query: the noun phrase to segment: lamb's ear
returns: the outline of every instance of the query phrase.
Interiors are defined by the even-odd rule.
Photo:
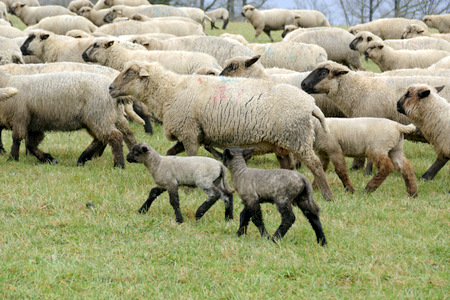
[[[347,74],[349,71],[347,70],[335,70],[334,72],[333,70],[333,75],[335,76],[339,76]]]
[[[142,77],[149,77],[150,75],[150,74],[147,68],[141,68],[139,71],[139,76]]]
[[[257,55],[253,57],[245,62],[245,68],[249,68],[252,65],[258,61],[261,56],[262,55]]]
[[[367,41],[370,41],[368,42],[372,41],[372,37],[367,37]]]
[[[385,46],[383,45],[379,45],[378,48],[381,49]]]
[[[105,48],[109,48],[110,47],[114,44],[114,40],[112,40],[110,41],[105,44]]]
[[[254,152],[255,148],[250,148],[252,149],[243,149],[243,153],[242,151],[244,158],[246,158]]]
[[[223,153],[222,155],[223,157],[223,161],[224,163],[226,159],[230,159],[234,156],[233,155],[230,149],[228,148],[226,148]]]
[[[430,90],[425,90],[418,92],[418,95],[420,99],[422,99],[429,96],[430,94]]]
[[[40,37],[41,40],[46,40],[49,36],[49,34],[42,34]]]
[[[143,146],[141,149],[143,153],[147,153],[149,150],[149,148],[147,146]]]
[[[422,33],[426,30],[423,29],[421,29],[417,31],[419,32],[417,33]]]
[[[444,89],[445,85],[443,86],[435,87],[438,93],[442,91]]]

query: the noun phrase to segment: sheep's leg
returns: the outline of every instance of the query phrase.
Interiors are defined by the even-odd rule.
[[[6,152],[6,151],[2,142],[1,134],[2,134],[3,129],[5,129],[5,127],[0,126],[0,154],[5,154]]]
[[[358,170],[364,167],[365,162],[365,158],[354,158],[352,163],[352,167],[351,165],[350,170]]]
[[[27,130],[25,124],[29,123],[25,121],[27,120],[22,120],[24,121],[24,123],[14,125],[12,131],[12,138],[13,142],[11,148],[10,156],[9,160],[14,160],[19,161],[19,157],[20,145],[21,141],[26,137]]]
[[[281,205],[278,201],[277,204],[276,202],[277,208],[281,215],[282,220],[280,225],[274,234],[272,238],[273,241],[280,239],[282,239],[287,232],[296,220],[295,214],[293,213],[291,204],[284,202]]]
[[[240,225],[238,230],[236,234],[238,237],[244,234],[247,234],[247,230],[251,216],[250,211],[247,206],[244,206],[244,208],[241,212],[240,217]]]
[[[373,173],[373,164],[371,160],[369,159],[367,159],[367,162],[364,175],[369,176]]]
[[[187,156],[196,156],[198,152],[200,146],[198,142],[196,141],[185,141],[184,146],[185,144],[185,151]]]
[[[425,180],[432,180],[439,171],[440,169],[444,167],[448,160],[448,159],[441,157],[437,157],[437,158],[435,161],[429,168],[422,176],[421,178]]]
[[[317,242],[322,246],[325,246],[327,243],[326,239],[320,219],[319,215],[310,211],[306,209],[305,210],[302,206],[300,207],[303,213],[308,220],[312,227],[316,235]]]
[[[344,186],[346,190],[347,191],[353,193],[355,190],[351,183],[347,170],[346,165],[345,159],[342,152],[335,152],[331,153],[330,157],[334,165],[336,174],[337,174]]]
[[[232,194],[228,194],[224,192],[221,192],[221,197],[224,203],[225,207],[225,220],[233,220],[233,196]]]
[[[185,150],[184,146],[182,142],[178,141],[175,145],[170,148],[166,153],[166,155],[176,155],[185,151]]]
[[[125,118],[121,118],[116,124],[117,129],[122,133],[124,142],[125,142],[129,151],[130,151],[137,142],[136,141],[134,134],[129,127],[128,123]]]
[[[215,29],[219,29],[219,28],[215,26],[215,22],[212,22],[211,20],[211,30]]]
[[[41,143],[45,136],[44,132],[28,132],[26,140],[26,148],[32,156],[33,155],[39,159],[42,163],[57,164],[57,160],[50,154],[42,151],[37,147]]]
[[[170,204],[171,204],[174,210],[177,224],[178,223],[182,223],[183,221],[183,219],[179,205],[179,199],[178,190],[176,189],[172,191],[169,191]]]
[[[416,177],[412,166],[410,162],[404,155],[402,151],[396,151],[394,152],[388,153],[393,163],[395,169],[400,172],[405,182],[406,188],[407,188],[407,192],[409,196],[413,197],[417,196],[417,186]]]
[[[208,195],[208,197],[205,202],[203,202],[201,206],[198,209],[195,216],[196,220],[198,220],[215,204],[220,197],[220,193],[218,188],[213,186],[212,188],[208,189],[204,189],[204,190]]]
[[[376,190],[393,170],[394,170],[394,167],[392,162],[388,156],[379,154],[377,155],[371,154],[369,157],[375,165],[377,169],[376,173],[368,183],[366,186],[365,191],[368,192],[372,192]]]
[[[165,191],[166,191],[166,189],[159,187],[154,187],[156,188],[152,188],[149,194],[149,196],[145,203],[144,203],[138,211],[141,214],[145,214],[150,208],[150,207],[155,199],[162,193]]]
[[[103,152],[106,147],[106,144],[95,138],[94,139],[91,143],[83,152],[78,159],[77,164],[79,166],[84,166],[85,162],[92,159],[94,156],[99,157]]]
[[[270,237],[265,227],[263,220],[261,208],[259,202],[255,204],[250,208],[251,214],[251,219],[252,221],[258,229],[260,233],[261,237],[263,237],[270,238]]]
[[[118,167],[123,168],[125,167],[125,162],[124,158],[122,145],[123,137],[122,133],[118,130],[114,129],[110,134],[108,138],[108,143],[111,147],[111,150],[113,155],[114,167]]]
[[[219,160],[223,160],[223,154],[211,146],[209,145],[204,145],[205,150],[206,150],[213,155],[214,158]]]
[[[152,136],[153,132],[153,127],[152,127],[150,114],[147,107],[141,102],[139,101],[133,101],[133,109],[139,117],[141,117],[145,122],[144,127],[144,131]]]
[[[223,25],[222,29],[225,30],[229,22],[229,19],[225,19],[224,21],[223,19]]]
[[[264,31],[268,36],[271,42],[273,43],[274,41],[272,37],[271,38],[270,30],[264,30]]]

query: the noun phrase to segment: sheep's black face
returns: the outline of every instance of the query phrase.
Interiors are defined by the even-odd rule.
[[[302,81],[301,86],[304,91],[310,94],[312,93],[316,93],[315,86],[329,75],[330,71],[326,68],[318,68],[313,71]]]
[[[23,44],[20,48],[21,51],[23,55],[32,55],[33,53],[28,49],[29,45],[36,37],[36,35],[35,34],[31,34],[25,41]]]
[[[408,92],[399,99],[397,103],[397,110],[399,113],[407,115],[404,109],[403,104],[407,99],[411,97],[410,91],[406,91]]]
[[[359,38],[355,38],[350,44],[350,46],[349,44],[350,49],[355,50],[357,50],[356,47],[361,41],[362,43],[363,38],[361,37],[357,37]]]

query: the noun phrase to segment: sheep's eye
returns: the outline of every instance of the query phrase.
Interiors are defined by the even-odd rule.
[[[411,96],[409,90],[405,95],[405,99],[410,97]]]
[[[95,43],[93,46],[93,48],[98,48],[99,47],[98,43]]]

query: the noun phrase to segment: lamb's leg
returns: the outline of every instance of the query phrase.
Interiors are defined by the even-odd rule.
[[[215,26],[215,22],[211,22],[211,30],[215,29],[219,29],[219,28]]]
[[[296,218],[294,213],[293,213],[291,204],[284,203],[282,204],[276,202],[277,208],[281,215],[282,220],[280,225],[274,234],[272,238],[273,242],[279,239],[282,239],[287,232],[293,224],[294,223]]]
[[[403,152],[399,151],[399,152],[390,153],[389,155],[391,159],[396,170],[400,172],[405,182],[406,188],[407,188],[407,192],[409,196],[413,197],[417,196],[417,186],[416,177],[412,166],[409,160],[404,156]]]
[[[165,191],[166,191],[166,189],[159,187],[154,187],[156,188],[152,188],[149,194],[149,196],[145,203],[144,203],[138,211],[141,214],[145,214],[150,208],[150,207],[155,199],[162,193]]]
[[[223,25],[222,29],[225,30],[229,22],[229,19],[225,19],[224,21],[223,19]]]
[[[183,219],[179,205],[179,201],[178,190],[176,189],[172,190],[169,190],[169,194],[170,202],[174,210],[177,224],[178,223],[182,223],[183,221]]]
[[[345,160],[344,156],[342,152],[336,152],[330,154],[330,157],[334,165],[336,174],[337,174],[344,186],[346,190],[347,191],[352,193],[355,191],[354,187],[353,187],[348,174]]]
[[[388,156],[381,154],[372,154],[368,156],[375,165],[377,169],[376,173],[368,183],[365,189],[366,192],[372,192],[376,190],[394,169],[393,163]]]
[[[204,189],[204,191],[208,194],[208,198],[206,200],[198,209],[195,216],[196,220],[198,220],[215,204],[220,197],[220,193],[218,188],[214,186],[212,188],[208,189]]]
[[[244,208],[241,212],[240,217],[240,225],[238,230],[236,234],[238,237],[244,234],[247,234],[247,230],[251,216],[250,211],[247,206],[244,206]]]
[[[270,30],[264,30],[264,31],[268,36],[271,42],[273,43],[274,41],[272,37],[271,38]]]
[[[78,159],[77,164],[79,166],[84,166],[85,162],[92,159],[95,155],[96,157],[101,156],[101,155],[106,147],[106,144],[95,138],[94,139],[91,143],[83,152]]]
[[[182,142],[178,141],[175,145],[170,148],[166,153],[166,155],[176,155],[185,151],[185,150],[184,146]]]
[[[112,130],[108,138],[108,143],[111,147],[111,149],[113,156],[114,163],[114,167],[118,167],[123,168],[125,167],[125,162],[123,152],[122,141],[123,143],[123,136],[122,134],[119,130],[115,129],[113,130]]]
[[[11,148],[10,156],[9,160],[14,160],[19,161],[19,157],[20,145],[21,142],[26,136],[27,131],[26,126],[27,123],[25,119],[24,123],[15,125],[12,130],[12,138],[13,142]]]
[[[448,159],[441,157],[437,157],[437,158],[435,161],[429,168],[422,176],[421,178],[425,180],[432,180],[439,171],[440,169],[444,167],[448,160]]]
[[[57,160],[50,154],[42,151],[37,147],[41,143],[45,136],[44,132],[28,132],[26,140],[26,148],[32,156],[33,155],[39,159],[42,163],[57,164]]]
[[[317,241],[321,246],[323,246],[327,245],[327,242],[323,229],[320,219],[319,215],[308,210],[303,210],[305,209],[301,207],[303,213],[308,220],[312,227],[315,232]]]
[[[317,183],[321,191],[323,198],[328,201],[333,200],[334,196],[327,181],[325,174],[319,159],[314,153],[312,149],[309,151],[304,151],[301,156],[299,155],[298,157],[311,171],[313,173],[314,179]]]
[[[233,194],[228,194],[224,192],[221,192],[221,197],[224,203],[225,207],[225,220],[230,221],[228,220],[233,220]]]
[[[251,219],[252,221],[258,229],[260,233],[261,237],[263,237],[270,238],[270,237],[265,227],[263,220],[261,208],[259,202],[258,202],[251,207],[249,207],[251,214]]]
[[[223,154],[214,148],[209,145],[204,145],[205,150],[206,150],[213,155],[214,158],[222,161],[223,159]]]

